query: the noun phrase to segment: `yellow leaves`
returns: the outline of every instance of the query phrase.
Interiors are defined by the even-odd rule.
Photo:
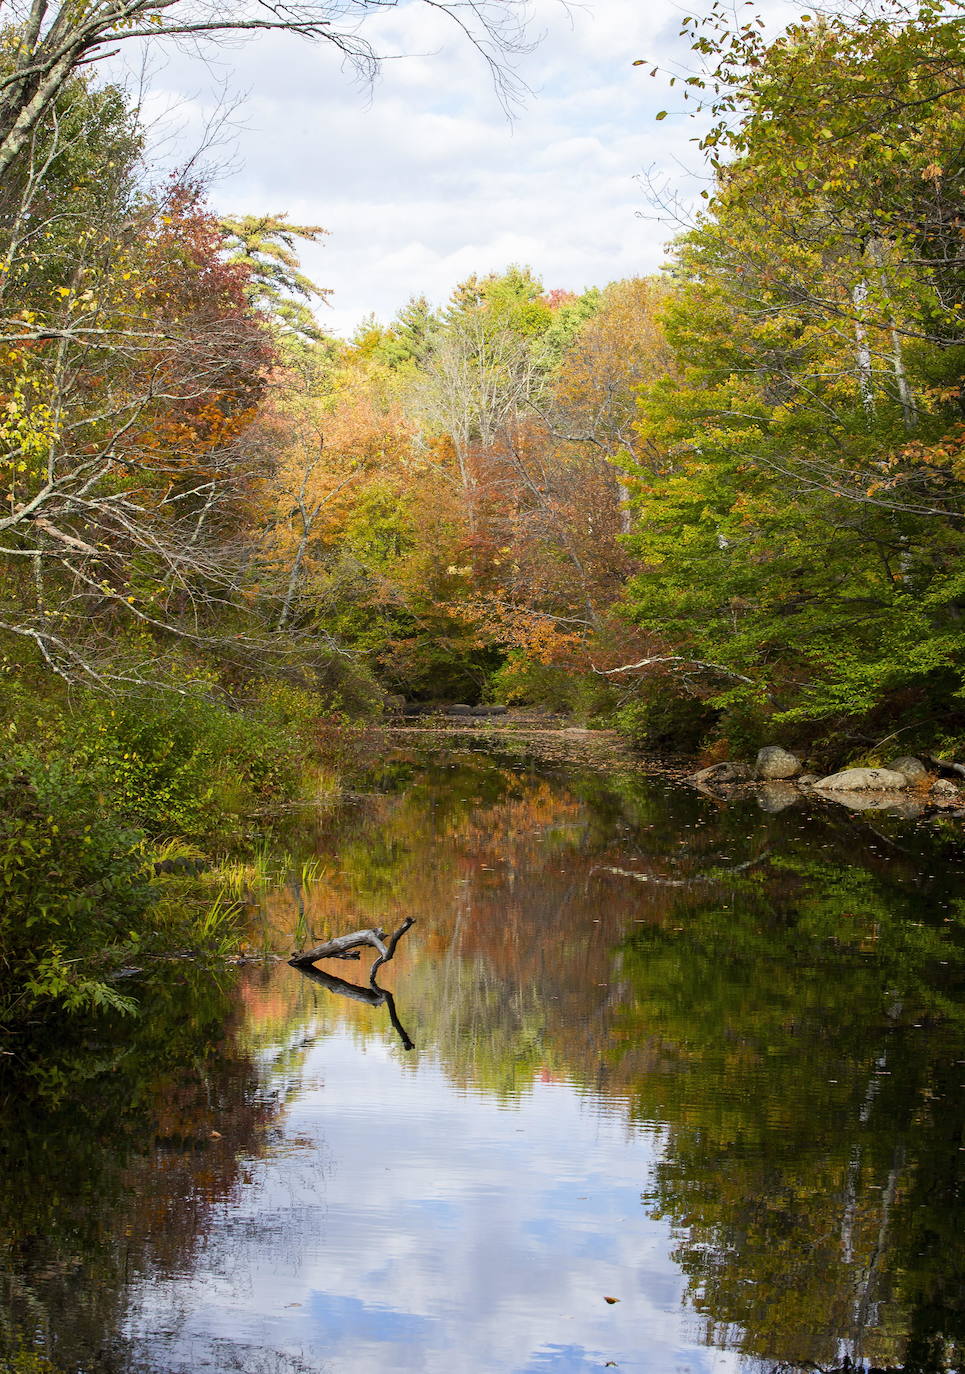
[[[12,390],[0,408],[0,446],[7,454],[0,460],[0,465],[15,473],[23,474],[39,463],[45,461],[58,436],[59,428],[52,408],[39,399],[40,383],[37,377],[24,373],[14,379]]]

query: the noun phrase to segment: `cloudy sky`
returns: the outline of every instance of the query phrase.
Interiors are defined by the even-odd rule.
[[[227,212],[285,211],[293,222],[323,224],[330,233],[321,247],[306,246],[303,259],[310,276],[334,292],[321,319],[335,333],[348,334],[370,311],[386,321],[415,293],[441,303],[466,275],[528,263],[549,288],[581,289],[658,268],[672,228],[654,220],[639,176],[649,168],[692,196],[699,183],[683,169],[699,170],[692,122],[674,112],[680,100],[633,59],[687,60],[687,48],[677,35],[686,8],[668,0],[594,0],[568,6],[560,0],[532,0],[533,50],[515,59],[515,71],[530,90],[511,120],[506,117],[484,63],[444,14],[415,0],[366,20],[365,35],[381,52],[406,55],[386,62],[371,89],[346,71],[333,47],[269,33],[251,43],[220,50],[209,65],[178,51],[153,61],[147,110],[163,129],[181,131],[164,145],[168,158],[195,144],[223,84],[240,103],[232,115],[227,139],[209,157],[220,166],[211,194],[217,209]],[[654,114],[669,103],[672,113],[659,123]]]

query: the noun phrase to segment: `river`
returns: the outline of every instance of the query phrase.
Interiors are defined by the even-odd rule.
[[[626,772],[513,761],[479,749],[451,753],[396,751],[342,805],[299,826],[288,876],[251,910],[252,949],[281,952],[360,927],[416,921],[379,977],[395,1004],[369,1006],[278,961],[217,970],[182,960],[152,969],[138,984],[145,1008],[137,1021],[43,1040],[31,1064],[0,1062],[0,1319],[42,1345],[71,1374],[330,1371],[334,1374],[573,1374],[610,1367],[649,1374],[765,1373],[865,1362],[929,1374],[961,1368],[965,1341],[965,1012],[963,949],[965,847],[951,829],[815,802],[766,813],[750,797],[724,806],[681,785]],[[368,960],[328,968],[364,985]]]

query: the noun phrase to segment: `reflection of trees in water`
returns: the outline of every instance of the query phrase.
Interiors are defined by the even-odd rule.
[[[752,1358],[834,1364],[846,1352],[934,1372],[938,1336],[960,1344],[965,1333],[962,1180],[960,898],[954,913],[940,904],[957,875],[940,835],[900,838],[887,820],[852,821],[843,813],[762,815],[751,803],[722,810],[687,790],[592,774],[528,776],[478,756],[408,778],[392,796],[362,800],[318,836],[324,876],[298,889],[306,924],[316,935],[418,919],[384,976],[420,1054],[433,1055],[457,1084],[510,1099],[541,1077],[565,1077],[665,1126],[667,1149],[647,1194],[677,1233],[677,1255],[710,1338],[736,1344]],[[104,1340],[119,1327],[133,1282],[188,1269],[216,1206],[231,1200],[288,1093],[297,1091],[304,1054],[320,1022],[338,1017],[362,1036],[391,1034],[382,1008],[314,993],[288,969],[247,973],[237,991],[188,966],[159,981],[139,1022],[41,1048],[28,1075],[0,1059],[1,1325],[49,1331],[57,1354],[104,1371],[126,1368],[125,1350]],[[293,894],[281,890],[268,904],[279,931],[294,923]],[[640,872],[656,880],[644,883],[605,869]]]
[[[751,802],[721,809],[687,791],[595,774],[528,778],[477,757],[437,772],[372,812],[380,846],[369,851],[364,824],[343,851],[341,877],[315,893],[320,930],[412,912],[419,920],[419,940],[397,960],[394,977],[421,1050],[435,1053],[455,1082],[508,1097],[526,1090],[537,1075],[559,1075],[632,1103],[636,1116],[667,1124],[667,1152],[651,1184],[653,1206],[673,1223],[693,1302],[706,1319],[708,1339],[736,1344],[751,1356],[835,1364],[845,1353],[934,1371],[938,1336],[962,1341],[962,1245],[960,1069],[963,1047],[958,956],[961,907],[945,908],[962,850],[935,832],[910,837],[886,818],[853,818],[836,809],[765,815]],[[649,883],[605,872],[608,867],[643,873]]]
[[[0,1270],[0,1345],[23,1331],[40,1340],[62,1367],[109,1371],[127,1369],[127,1359],[116,1339],[132,1284],[149,1276],[168,1276],[188,1269],[215,1207],[233,1196],[245,1161],[260,1153],[265,1130],[277,1114],[277,1098],[264,1090],[254,1064],[238,1045],[235,989],[207,969],[165,969],[146,993],[143,1014],[135,1021],[101,1026],[31,1048],[36,1057],[27,1068],[6,1059],[0,1084]]]
[[[633,992],[624,1012],[626,1034],[644,1031],[662,1045],[667,1070],[638,1081],[633,1108],[643,1118],[669,1122],[668,1148],[652,1183],[651,1206],[676,1227],[677,1253],[711,1340],[732,1339],[749,1354],[831,1365],[845,1353],[923,1371],[946,1368],[932,1359],[941,1337],[960,1349],[964,1333],[961,1285],[965,1270],[961,1224],[962,1094],[951,1090],[949,1067],[963,1055],[962,1019],[953,990],[960,985],[959,943],[948,935],[944,907],[923,911],[918,889],[868,872],[804,857],[787,844],[766,881],[691,913],[684,930],[644,929],[633,940],[625,966]],[[936,1157],[935,1131],[946,1140]]]

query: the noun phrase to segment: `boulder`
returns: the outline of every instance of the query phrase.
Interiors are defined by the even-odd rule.
[[[959,787],[954,783],[946,779],[940,779],[934,783],[932,790],[932,794],[937,797],[944,799],[957,799],[961,795]]]
[[[443,705],[441,709],[443,714],[454,716],[471,716],[473,710],[468,704],[458,703]]]
[[[700,770],[688,779],[698,785],[719,784],[731,784],[746,780],[749,776],[750,771],[747,765],[725,761]]]
[[[755,765],[755,777],[761,780],[770,781],[786,780],[795,777],[802,771],[803,766],[799,758],[777,745],[763,747],[758,753]]]
[[[481,704],[471,708],[471,714],[475,717],[489,717],[502,716],[507,714],[507,707],[503,705]]]
[[[928,771],[924,764],[917,758],[910,756],[901,756],[887,765],[890,770],[903,774],[910,785],[914,785],[928,778]]]
[[[865,768],[859,767],[844,770],[819,780],[815,785],[819,790],[856,792],[875,791],[899,791],[907,787],[908,781],[903,773],[882,768]]]
[[[795,780],[798,785],[802,787],[809,787],[817,784],[820,780],[819,775],[812,773],[803,773]]]

